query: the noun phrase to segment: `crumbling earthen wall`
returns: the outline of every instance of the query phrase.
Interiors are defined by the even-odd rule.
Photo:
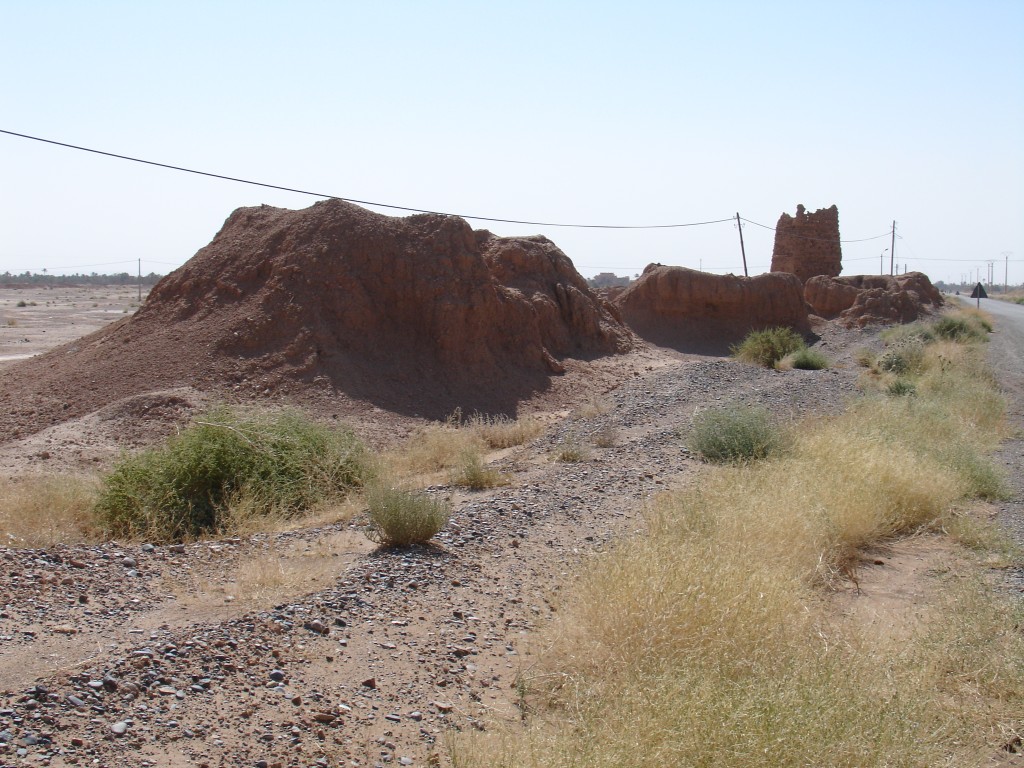
[[[817,275],[836,277],[842,272],[842,259],[837,208],[834,204],[829,208],[807,213],[803,205],[798,205],[795,218],[784,212],[777,223],[771,268],[771,272],[785,272],[797,275],[803,283]]]
[[[721,353],[751,331],[777,326],[786,326],[801,332],[809,331],[808,309],[803,296],[803,286],[795,276],[782,273],[764,274],[753,277],[709,274],[685,268],[653,264],[614,301],[628,325],[642,337],[653,343],[686,351]]]

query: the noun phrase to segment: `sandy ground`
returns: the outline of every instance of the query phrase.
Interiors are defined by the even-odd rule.
[[[132,286],[83,286],[79,287],[46,287],[0,288],[0,367],[28,358],[97,330],[113,321],[133,313],[140,304],[138,287]],[[143,286],[141,293],[143,301],[149,290]]]
[[[451,496],[456,512],[433,546],[392,552],[376,550],[344,513],[307,528],[171,547],[126,541],[32,550],[0,547],[6,580],[0,587],[0,745],[0,765],[197,766],[425,766],[446,764],[445,735],[452,730],[485,729],[520,718],[516,680],[528,668],[536,638],[582,564],[618,539],[642,531],[644,502],[654,493],[689,482],[698,466],[678,436],[698,408],[728,400],[758,403],[793,418],[836,411],[857,392],[853,350],[878,343],[873,334],[822,328],[822,349],[837,363],[830,370],[774,372],[715,358],[691,357],[647,347],[629,355],[571,368],[530,410],[546,415],[548,429],[532,443],[491,457],[493,466],[512,478],[507,487],[471,493],[437,482],[429,492]],[[939,540],[922,536],[870,554],[836,605],[853,620],[896,636],[912,628],[935,577],[956,555]],[[44,291],[34,306],[11,310],[36,353],[54,339],[69,341],[80,325],[123,316],[113,299],[107,315],[97,314],[113,291],[93,290],[83,297],[68,295],[59,311]],[[60,457],[67,467],[105,466],[123,434],[124,414],[111,412],[72,422],[49,444],[52,455],[29,462],[35,470]],[[551,460],[568,439],[585,447],[585,460],[571,464]],[[183,401],[191,408],[202,393],[152,394],[152,406]],[[97,449],[95,455],[75,456],[67,447],[76,440]],[[395,435],[408,429],[405,421],[391,420]],[[58,330],[62,311],[75,328]]]

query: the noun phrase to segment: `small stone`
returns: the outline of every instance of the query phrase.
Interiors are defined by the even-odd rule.
[[[398,714],[390,713],[385,715],[385,719],[392,722],[397,723],[401,723],[401,718]]]
[[[371,689],[376,689],[377,685],[375,678],[372,677],[365,680],[361,683],[362,686]]]
[[[444,713],[450,713],[453,709],[453,705],[451,704],[438,701],[434,701],[433,705],[439,712]]]
[[[80,708],[85,706],[86,702],[80,698],[74,695],[70,694],[66,698],[67,702],[72,706],[76,708]]]
[[[314,633],[326,636],[330,633],[330,629],[322,622],[318,620],[312,620],[304,623],[304,628]]]
[[[121,561],[122,565],[127,568],[134,568],[137,566],[137,562],[134,558],[130,557],[124,557]]]
[[[269,679],[275,682],[281,682],[285,680],[287,674],[282,670],[276,669],[269,672]]]
[[[318,712],[313,715],[313,719],[318,723],[327,724],[333,723],[337,718],[336,714],[328,712]]]
[[[422,713],[418,711],[414,711],[410,713],[409,712],[409,716],[413,721],[418,722],[422,721],[423,717]]]
[[[144,543],[140,548],[142,552],[148,553],[152,553],[157,548],[153,544],[149,543]]]
[[[123,721],[118,721],[110,726],[110,730],[114,735],[119,736],[123,735],[127,732],[129,727],[127,722]]]

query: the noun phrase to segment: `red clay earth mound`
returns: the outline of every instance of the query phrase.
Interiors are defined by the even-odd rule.
[[[200,390],[288,398],[315,391],[323,398],[341,393],[400,413],[439,417],[453,410],[514,413],[518,401],[546,388],[550,374],[561,371],[560,358],[589,359],[630,349],[635,338],[593,293],[565,255],[545,237],[499,238],[486,231],[475,231],[462,219],[437,215],[385,216],[333,199],[296,211],[265,206],[235,210],[209,245],[156,286],[136,316],[0,372],[0,439],[29,433],[135,394],[188,384]]]
[[[805,285],[805,298],[815,314],[826,319],[836,319],[846,327],[863,327],[870,324],[911,322],[943,304],[941,293],[933,286],[927,276],[918,271],[896,276],[856,276],[838,277],[818,276],[810,278]]]
[[[649,265],[639,279],[614,300],[627,324],[642,337],[655,344],[688,352],[721,353],[751,331],[777,326],[786,326],[803,333],[809,332],[808,309],[804,300],[802,283],[797,276],[787,273],[770,273],[748,278],[731,275],[720,276],[680,267]]]

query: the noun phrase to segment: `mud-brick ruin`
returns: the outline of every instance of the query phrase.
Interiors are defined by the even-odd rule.
[[[842,271],[842,258],[838,219],[838,210],[836,205],[810,213],[802,205],[798,205],[796,215],[782,214],[777,222],[771,268],[771,272],[785,272],[797,275],[802,282],[819,275],[837,277]]]

